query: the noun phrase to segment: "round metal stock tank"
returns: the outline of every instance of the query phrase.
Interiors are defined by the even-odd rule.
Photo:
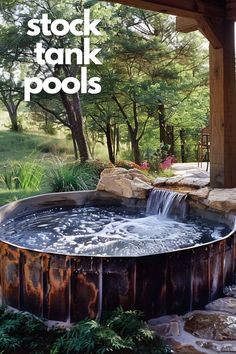
[[[149,317],[174,313],[182,314],[193,309],[202,308],[205,304],[221,295],[225,285],[233,283],[235,264],[235,233],[231,232],[227,237],[204,245],[161,254],[137,257],[98,257],[62,255],[27,249],[15,246],[0,240],[0,297],[2,304],[21,310],[28,311],[38,316],[54,321],[75,322],[86,317],[95,318],[100,316],[102,311],[112,309],[119,305],[126,309],[140,309]],[[104,193],[92,191],[50,194],[34,197],[11,203],[0,208],[0,222],[16,216],[22,216],[37,211],[57,206],[108,205],[120,205],[131,208],[144,208],[144,201],[120,198]],[[225,218],[228,223],[232,223],[232,218],[211,213],[210,217]]]

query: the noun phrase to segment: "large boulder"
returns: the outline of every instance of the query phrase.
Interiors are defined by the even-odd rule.
[[[220,298],[215,300],[207,305],[206,305],[205,309],[211,311],[215,311],[224,312],[228,313],[232,315],[236,315],[236,299],[231,297],[227,297],[223,298]]]
[[[236,340],[236,317],[229,314],[223,313],[213,313],[201,311],[194,311],[186,315],[185,323],[184,328],[185,330],[193,335],[202,339],[214,340],[218,341],[231,340]]]
[[[102,171],[97,188],[98,191],[104,191],[109,192],[122,197],[129,198],[146,199],[147,195],[147,192],[153,188],[151,184],[149,179],[140,171],[136,169],[129,170],[122,168],[108,168]]]
[[[207,199],[209,195],[210,191],[210,188],[208,187],[204,187],[206,188],[202,188],[195,190],[189,192],[189,197],[194,200],[195,200],[199,201],[197,200],[203,201]]]
[[[210,191],[207,201],[208,206],[214,209],[215,209],[226,212],[236,212],[236,188],[233,188],[229,189],[214,189]]]

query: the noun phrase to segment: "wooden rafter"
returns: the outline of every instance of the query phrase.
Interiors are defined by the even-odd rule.
[[[223,20],[221,19],[213,19],[205,16],[201,16],[197,20],[195,19],[179,17],[176,18],[176,31],[186,33],[198,30],[203,33],[203,34],[209,41],[215,49],[224,47],[223,46]]]
[[[209,41],[211,44],[215,49],[222,48],[223,46],[223,30],[224,32],[223,24],[223,20],[220,19],[218,20],[203,16],[201,16],[203,17],[198,19],[199,29],[205,36]]]
[[[226,0],[226,16],[228,20],[232,20],[236,21],[236,0]]]
[[[176,19],[176,31],[178,32],[187,33],[198,30],[199,29],[199,25],[197,20],[195,19],[183,17],[177,16]]]
[[[144,9],[156,11],[173,15],[178,16],[192,18],[197,18],[202,15],[211,18],[219,18],[236,21],[236,0],[172,0],[110,0],[110,2],[116,2]]]
[[[116,2],[144,9],[156,11],[173,15],[178,16],[196,18],[200,16],[207,16],[215,18],[224,18],[225,14],[225,2],[222,0],[160,0],[111,0],[111,2]]]

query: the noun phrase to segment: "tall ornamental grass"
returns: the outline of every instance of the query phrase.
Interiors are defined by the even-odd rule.
[[[50,192],[64,192],[71,191],[88,190],[92,190],[96,188],[100,175],[100,171],[99,167],[95,164],[89,162],[87,163],[77,163],[65,164],[57,159],[57,162],[53,164],[51,169],[49,173],[49,181],[48,181],[50,188]]]
[[[38,191],[41,186],[43,175],[43,168],[41,164],[36,161],[31,162],[23,161],[24,162],[11,163],[7,164],[4,168],[4,170],[0,177],[1,181],[8,190],[18,189],[27,190],[33,190]]]

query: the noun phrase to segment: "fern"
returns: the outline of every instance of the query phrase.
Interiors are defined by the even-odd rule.
[[[141,312],[137,311],[125,311],[120,307],[119,306],[116,310],[111,313],[111,317],[107,321],[107,326],[111,328],[122,336],[126,337],[131,335],[137,332],[139,329],[144,327],[144,323],[142,319],[143,315]]]
[[[122,339],[119,335],[109,328],[104,326],[96,321],[90,320],[84,320],[75,326],[61,338],[57,340],[53,348],[53,353],[64,353],[68,354],[77,353],[83,353],[91,354],[95,353],[99,354],[103,354],[109,351],[119,350],[124,349],[131,349],[133,348],[130,342],[126,339]]]
[[[145,323],[142,319],[142,313],[135,311],[124,311],[121,307],[114,311],[100,322],[93,320],[83,320],[76,324],[70,330],[50,328],[49,330],[42,321],[32,315],[25,313],[6,312],[3,308],[0,307],[0,354],[20,354],[18,353],[28,354],[106,354],[114,352],[119,353],[126,352],[141,354],[165,354],[169,353],[169,349],[162,340],[146,327]]]

